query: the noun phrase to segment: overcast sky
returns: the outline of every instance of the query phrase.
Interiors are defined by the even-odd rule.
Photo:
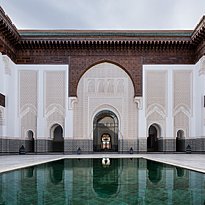
[[[194,29],[197,24],[203,15],[205,15],[205,0],[0,0],[0,4],[11,19],[18,29],[133,29],[137,30],[144,29]]]

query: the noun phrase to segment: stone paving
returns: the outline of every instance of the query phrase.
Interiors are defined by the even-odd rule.
[[[205,173],[205,155],[203,154],[92,154],[84,155],[85,154],[78,155],[57,155],[51,154],[53,155],[4,155],[0,156],[0,173],[13,170],[27,167],[35,165],[53,161],[61,159],[70,158],[101,158],[105,157],[114,158],[143,158],[152,160],[177,166]]]

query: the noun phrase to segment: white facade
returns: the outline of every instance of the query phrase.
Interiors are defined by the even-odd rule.
[[[1,141],[0,148],[1,152],[16,152],[21,144],[28,139],[28,132],[32,131],[34,140],[40,144],[35,144],[35,151],[44,152],[49,150],[49,145],[44,141],[52,141],[54,127],[59,124],[63,130],[63,137],[66,142],[64,145],[64,151],[71,151],[76,150],[78,146],[84,151],[92,151],[93,131],[93,120],[98,113],[104,110],[112,111],[118,117],[118,134],[119,144],[123,140],[124,148],[120,145],[119,150],[128,150],[131,146],[136,151],[147,151],[147,140],[150,126],[154,125],[158,132],[157,136],[158,140],[162,140],[162,151],[176,151],[175,142],[179,130],[183,131],[183,136],[191,146],[193,151],[205,151],[205,146],[204,142],[205,134],[205,111],[204,107],[205,85],[205,57],[201,58],[196,65],[143,65],[143,97],[134,97],[134,88],[133,83],[126,71],[116,65],[109,63],[103,63],[95,65],[86,71],[79,81],[77,89],[77,97],[70,97],[68,92],[69,88],[69,65],[15,65],[8,57],[0,54],[0,91],[6,98],[5,107],[0,106],[0,137]]]

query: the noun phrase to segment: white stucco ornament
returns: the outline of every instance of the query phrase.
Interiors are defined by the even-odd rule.
[[[143,108],[143,98],[141,97],[136,97],[135,96],[134,101],[137,105],[137,108],[140,110],[144,109]]]

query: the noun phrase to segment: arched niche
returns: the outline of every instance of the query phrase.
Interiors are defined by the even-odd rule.
[[[185,134],[183,130],[179,130],[177,131],[176,142],[176,152],[184,152],[185,150]]]
[[[54,152],[64,152],[64,144],[63,129],[61,125],[57,124],[53,125],[51,128],[51,133],[50,131],[51,135],[52,142],[51,145],[51,151]]]
[[[27,133],[27,139],[29,140],[26,140],[26,151],[28,152],[32,152],[30,153],[35,152],[35,147],[34,132],[32,130],[28,130]]]
[[[159,151],[163,149],[161,144],[159,144],[159,139],[161,135],[161,129],[159,125],[155,123],[151,125],[150,126],[148,130],[147,145],[147,151],[150,152],[155,152]]]

